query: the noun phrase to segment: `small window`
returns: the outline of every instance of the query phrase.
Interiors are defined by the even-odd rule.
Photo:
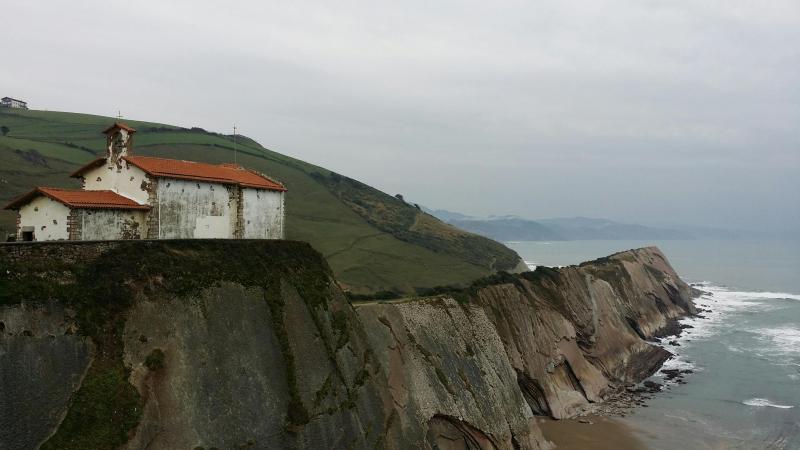
[[[33,241],[34,239],[34,235],[33,231],[23,231],[22,234],[22,241]]]

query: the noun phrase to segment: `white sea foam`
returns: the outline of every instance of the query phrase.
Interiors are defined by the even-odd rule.
[[[694,301],[696,305],[706,311],[701,313],[702,318],[698,317],[691,317],[681,320],[682,324],[690,325],[694,328],[685,330],[679,341],[683,346],[685,341],[689,339],[694,340],[703,339],[715,334],[724,323],[724,319],[729,313],[737,311],[750,311],[757,312],[769,310],[778,307],[773,300],[790,299],[800,299],[800,295],[776,292],[737,291],[722,286],[718,286],[708,282],[694,284],[709,293],[702,295]]]
[[[524,264],[532,271],[534,271],[539,264],[536,262],[532,261],[524,260]]]
[[[707,292],[694,300],[695,305],[703,310],[698,317],[688,317],[680,320],[680,324],[692,326],[683,330],[679,337],[670,336],[661,340],[661,346],[675,355],[663,365],[662,369],[672,369],[702,371],[696,364],[686,359],[681,353],[694,342],[704,340],[715,335],[725,327],[726,318],[730,313],[742,311],[763,311],[773,308],[769,301],[779,299],[800,299],[798,295],[785,293],[738,291],[708,282],[694,283],[694,285]],[[777,347],[783,352],[791,350],[800,349],[800,330],[785,327],[781,328],[752,330],[773,341],[773,347]],[[741,348],[730,346],[729,350],[733,352],[744,352]],[[670,341],[677,341],[678,345],[670,345]]]
[[[706,290],[715,295],[725,295],[728,299],[739,300],[766,300],[783,299],[796,300],[800,301],[800,294],[787,293],[783,292],[755,291],[744,291],[732,290],[727,287],[715,285],[711,282],[703,282],[693,284],[701,287],[701,290]]]
[[[760,339],[769,341],[777,351],[783,354],[800,354],[800,329],[787,326],[780,326],[778,327],[747,330],[758,335]]]
[[[738,292],[730,291],[739,296],[748,298],[753,299],[783,299],[796,300],[800,301],[800,295],[787,293],[777,292],[760,292],[742,291]]]
[[[795,407],[792,405],[783,405],[772,403],[770,400],[762,398],[753,398],[741,402],[745,405],[759,407],[771,407],[783,409],[790,409]]]
[[[667,370],[672,370],[676,369],[681,370],[690,370],[693,372],[698,372],[703,370],[694,363],[688,360],[683,356],[679,354],[675,354],[675,351],[670,350],[675,356],[666,361],[661,367],[660,371]]]

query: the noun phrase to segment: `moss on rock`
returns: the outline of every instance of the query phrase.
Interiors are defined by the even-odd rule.
[[[121,336],[127,311],[139,296],[162,298],[166,296],[188,298],[222,282],[233,282],[246,287],[258,287],[271,294],[266,296],[286,365],[290,398],[286,422],[293,426],[308,423],[309,415],[300,399],[292,354],[283,320],[283,300],[280,294],[281,281],[291,284],[310,309],[327,308],[331,272],[325,260],[307,243],[285,241],[166,240],[162,241],[124,241],[101,244],[108,248],[98,254],[97,243],[63,242],[5,245],[0,247],[0,304],[60,302],[74,310],[79,333],[91,339],[96,349],[95,356],[80,387],[71,400],[66,416],[54,435],[43,445],[42,449],[112,449],[124,444],[142,415],[142,398],[129,381],[129,369],[123,364],[123,346]],[[151,371],[163,367],[164,352],[157,348],[144,361]],[[55,252],[66,258],[53,257]]]

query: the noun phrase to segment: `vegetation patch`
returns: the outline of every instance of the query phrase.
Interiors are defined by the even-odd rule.
[[[349,327],[348,316],[346,312],[341,310],[332,312],[332,327],[337,336],[336,344],[334,351],[337,351],[346,345],[350,337],[350,331]]]
[[[142,409],[142,401],[136,389],[128,383],[129,371],[117,361],[99,360],[93,364],[72,400],[67,414],[57,431],[41,448],[45,450],[88,449],[113,449],[128,441],[129,434],[138,424]]]
[[[156,371],[161,369],[164,367],[165,353],[160,349],[156,348],[148,354],[145,360],[144,365],[151,371]]]
[[[450,254],[478,266],[493,270],[511,270],[519,263],[519,257],[514,251],[490,239],[460,230],[450,225],[443,223],[421,211],[417,206],[406,203],[401,195],[391,197],[363,183],[332,172],[326,175],[316,172],[311,174],[317,181],[324,185],[346,205],[373,226],[403,241],[424,247],[435,252]]]
[[[667,277],[665,273],[662,271],[652,266],[648,265],[644,265],[644,266],[648,273],[660,283],[664,283],[667,281]]]
[[[332,386],[332,374],[329,373],[320,389],[315,393],[314,406],[316,408],[320,406],[326,397],[330,394]]]
[[[432,297],[445,296],[450,297],[462,304],[466,304],[477,295],[479,290],[487,287],[508,284],[512,284],[523,290],[524,288],[519,276],[502,271],[498,273],[477,279],[465,287],[454,285],[438,286],[430,288],[416,288],[417,296],[424,297]]]
[[[539,266],[533,271],[523,273],[520,276],[528,281],[531,288],[539,297],[549,303],[555,310],[568,317],[570,313],[569,307],[567,305],[567,300],[559,289],[562,282],[560,270],[551,267]]]
[[[280,279],[276,284],[272,285],[265,293],[265,298],[269,307],[273,324],[273,328],[280,346],[285,366],[289,399],[286,418],[287,431],[292,432],[298,427],[307,424],[311,418],[302,401],[298,385],[294,355],[292,351],[284,319],[284,301],[281,294]]]
[[[354,301],[366,301],[383,300],[387,300],[398,299],[403,297],[403,293],[397,290],[383,290],[377,292],[373,294],[356,294],[351,292],[347,292],[347,296],[349,300]]]
[[[0,304],[60,302],[74,310],[79,333],[90,337],[96,348],[94,359],[79,389],[73,396],[64,420],[54,435],[43,445],[42,449],[112,449],[124,444],[139,421],[142,411],[142,401],[137,391],[129,382],[129,368],[124,366],[121,335],[127,311],[139,295],[161,298],[165,296],[189,297],[222,282],[233,282],[248,287],[260,287],[271,294],[266,296],[286,366],[290,400],[286,423],[297,425],[308,423],[308,413],[300,400],[295,373],[294,361],[283,320],[283,301],[280,294],[281,279],[292,285],[310,309],[326,308],[331,272],[325,261],[306,243],[283,241],[186,241],[122,241],[110,245],[110,249],[98,256],[92,256],[99,244],[82,242],[21,244],[0,248]],[[164,352],[157,348],[146,357],[145,364],[151,371],[164,366]],[[25,250],[29,255],[20,258],[10,256],[16,248]],[[76,263],[65,263],[60,253],[70,254]]]
[[[589,270],[594,276],[607,282],[620,292],[625,292],[627,286],[631,286],[633,282],[631,275],[620,260],[612,258],[607,258],[599,263],[594,263],[581,265],[581,267]]]

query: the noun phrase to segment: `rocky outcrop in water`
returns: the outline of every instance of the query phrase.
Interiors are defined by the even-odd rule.
[[[160,241],[146,242],[12,244],[0,248],[0,449],[126,448],[131,449],[218,448],[343,448],[550,449],[536,425],[535,416],[569,417],[593,407],[627,383],[639,381],[656,370],[670,354],[646,342],[684,315],[694,313],[689,291],[656,248],[633,250],[577,266],[498,276],[430,298],[352,305],[338,288],[325,261],[305,243],[267,241]]]

